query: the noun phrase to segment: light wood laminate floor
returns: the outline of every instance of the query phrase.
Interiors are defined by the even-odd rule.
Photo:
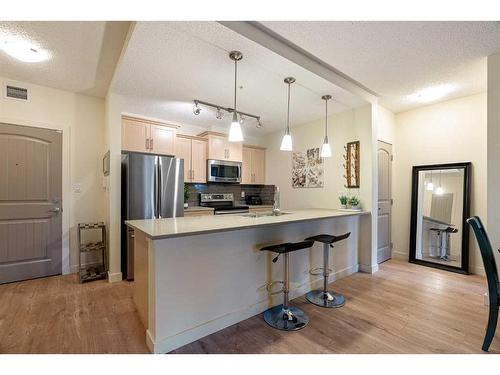
[[[310,324],[303,330],[296,332],[284,332],[271,329],[258,315],[178,349],[173,353],[480,353],[487,317],[487,308],[482,301],[486,286],[485,278],[478,276],[466,276],[411,264],[401,260],[391,260],[381,265],[380,271],[373,275],[358,273],[333,283],[332,287],[346,296],[346,305],[339,309],[323,309],[307,303],[303,297],[293,300],[294,304],[304,309],[311,318]],[[143,353],[147,351],[144,342],[144,331],[133,305],[131,283],[108,284],[103,281],[79,285],[74,275],[28,281],[0,286],[0,353]],[[489,351],[500,354],[500,327]]]

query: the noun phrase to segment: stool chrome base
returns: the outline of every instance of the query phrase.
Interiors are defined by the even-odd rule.
[[[345,299],[343,295],[337,294],[329,291],[325,292],[322,290],[316,290],[306,293],[306,299],[311,303],[321,307],[332,308],[337,308],[341,307],[345,305]]]
[[[294,331],[299,330],[305,327],[309,322],[309,317],[300,309],[296,307],[290,306],[286,309],[284,309],[282,304],[277,306],[276,306],[269,309],[264,312],[264,319],[268,325],[274,328],[286,331]]]

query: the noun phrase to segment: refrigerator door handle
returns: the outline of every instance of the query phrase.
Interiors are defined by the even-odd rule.
[[[153,192],[152,196],[153,202],[153,207],[154,213],[153,215],[155,219],[158,218],[158,199],[159,193],[158,189],[159,183],[158,184],[159,176],[158,156],[155,156],[154,167],[154,171]]]
[[[162,196],[163,170],[162,165],[163,165],[161,157],[157,156],[158,163],[157,174],[158,172],[157,191],[157,202],[158,218],[161,218],[162,209],[161,194]]]

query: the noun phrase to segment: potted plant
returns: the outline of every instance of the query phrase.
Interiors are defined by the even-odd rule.
[[[190,193],[189,190],[189,185],[185,183],[184,186],[184,208],[188,208],[188,202]]]
[[[349,199],[347,195],[343,194],[342,193],[339,197],[340,205],[341,203],[341,208],[346,209],[347,207],[348,201]]]
[[[350,208],[358,210],[362,209],[361,208],[360,199],[357,197],[355,196],[353,196],[349,198],[349,204]]]

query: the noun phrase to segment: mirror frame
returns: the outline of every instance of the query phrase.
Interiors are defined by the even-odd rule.
[[[413,166],[412,175],[411,209],[410,226],[409,262],[417,264],[464,274],[469,274],[469,226],[465,220],[470,217],[471,174],[471,162],[459,162],[461,163],[437,164],[431,165]],[[419,172],[424,171],[448,169],[458,169],[464,169],[463,210],[463,221],[462,225],[463,231],[462,236],[461,263],[461,267],[457,267],[438,263],[434,263],[426,260],[416,259],[416,245],[417,223],[418,191],[418,184]]]

